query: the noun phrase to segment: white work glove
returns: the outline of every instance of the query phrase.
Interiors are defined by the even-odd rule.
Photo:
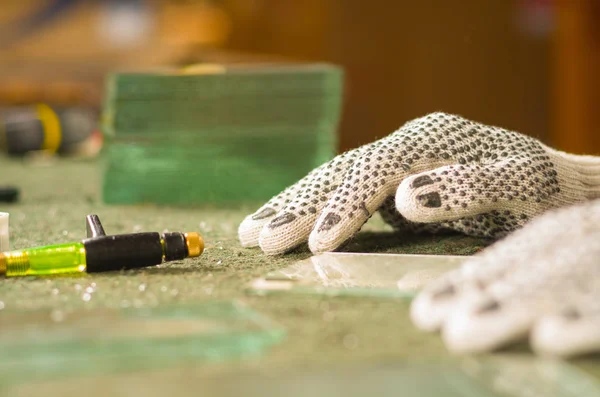
[[[409,122],[387,137],[340,155],[311,172],[307,176],[272,199],[243,221],[238,232],[241,245],[248,247],[259,245],[266,254],[281,254],[307,241],[313,253],[334,250],[355,234],[376,211],[380,210],[385,220],[397,228],[424,228],[429,230],[452,229],[476,236],[500,237],[522,226],[529,219],[549,209],[600,197],[600,159],[592,157],[571,155],[551,149],[533,138],[500,128],[483,125],[457,116],[440,113],[435,113]]]
[[[551,211],[533,220],[520,230],[491,246],[470,259],[459,269],[446,274],[426,287],[411,305],[411,318],[420,329],[432,331],[441,330],[445,343],[450,350],[463,353],[472,353],[489,351],[528,337],[533,348],[538,353],[561,356],[568,356],[600,351],[600,199],[586,203]]]

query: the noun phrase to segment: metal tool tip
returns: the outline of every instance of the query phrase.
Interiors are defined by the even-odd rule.
[[[189,232],[184,234],[185,239],[188,252],[188,257],[196,257],[200,256],[204,249],[204,242],[202,238],[199,233],[193,232]]]

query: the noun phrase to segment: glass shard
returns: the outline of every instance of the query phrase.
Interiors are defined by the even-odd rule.
[[[447,271],[455,268],[464,262],[467,257],[461,256],[346,253],[325,253],[300,261],[280,270],[269,273],[262,278],[254,280],[249,289],[250,292],[261,294],[284,292],[324,295],[337,295],[382,296],[412,298],[423,285]]]

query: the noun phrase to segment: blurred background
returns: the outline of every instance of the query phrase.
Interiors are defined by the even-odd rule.
[[[94,118],[102,107],[105,75],[110,71],[165,66],[182,66],[202,62],[226,64],[285,60],[324,61],[339,65],[345,69],[344,104],[337,150],[345,150],[387,135],[408,120],[435,111],[455,112],[471,119],[527,133],[566,151],[600,155],[600,0],[376,0],[368,2],[351,0],[5,0],[0,8],[0,112],[19,111],[40,103],[70,112],[82,130],[94,130]],[[101,140],[98,134],[90,133],[96,143]]]

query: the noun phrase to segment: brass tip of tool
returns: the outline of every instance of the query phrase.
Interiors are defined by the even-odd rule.
[[[190,232],[184,234],[186,244],[188,251],[188,257],[198,257],[203,252],[204,248],[204,242],[202,238],[199,233],[194,232]]]
[[[6,256],[2,253],[0,253],[0,274],[6,274],[7,270],[7,263]]]

